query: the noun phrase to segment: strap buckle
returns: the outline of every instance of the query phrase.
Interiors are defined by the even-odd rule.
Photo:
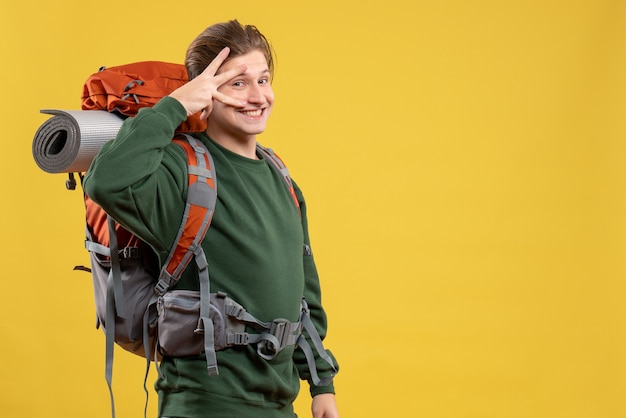
[[[157,295],[162,295],[167,291],[169,287],[169,283],[164,280],[165,279],[160,279],[155,286],[154,291]]]
[[[250,335],[249,334],[244,332],[245,333],[235,333],[231,335],[228,336],[228,342],[234,345],[245,345],[249,344],[250,339]]]
[[[301,328],[301,322],[294,323],[284,319],[280,318],[272,321],[269,330],[269,334],[273,335],[278,340],[278,347],[273,347],[277,353],[287,346],[293,345],[300,334]]]
[[[120,259],[139,259],[140,257],[140,251],[139,247],[126,247],[124,248],[118,252],[118,255]]]

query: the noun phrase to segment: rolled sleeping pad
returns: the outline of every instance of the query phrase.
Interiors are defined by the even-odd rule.
[[[62,110],[46,109],[40,113],[54,115],[39,127],[33,139],[32,152],[36,163],[42,170],[51,173],[61,173],[84,172],[88,169],[93,159],[103,144],[115,138],[122,125],[124,119],[116,114],[101,110]]]

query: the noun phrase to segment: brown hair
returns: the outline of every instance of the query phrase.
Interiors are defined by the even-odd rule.
[[[194,40],[190,45],[187,51],[185,62],[190,80],[198,76],[211,62],[223,48],[228,47],[230,48],[228,59],[246,54],[255,50],[261,51],[265,56],[271,76],[273,76],[274,68],[274,55],[273,50],[269,42],[263,34],[253,25],[242,25],[236,20],[231,20],[227,22],[215,24],[207,28],[199,35]]]

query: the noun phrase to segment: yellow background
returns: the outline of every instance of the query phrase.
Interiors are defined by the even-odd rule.
[[[83,80],[100,67],[144,60],[182,61],[188,43],[209,24],[231,18],[258,25],[279,53],[274,87],[278,101],[268,131],[260,139],[280,152],[308,198],[312,238],[330,318],[328,345],[341,361],[342,370],[336,380],[341,417],[518,418],[626,418],[626,286],[624,282],[626,159],[626,2],[619,0],[574,0],[486,1],[443,0],[222,2],[108,1],[61,0],[53,2],[4,2],[0,8],[0,113],[3,135],[0,163],[2,184],[0,338],[0,415],[8,417],[109,417],[109,400],[103,376],[103,334],[96,330],[90,277],[71,268],[89,262],[84,248],[81,191],[65,191],[65,176],[43,173],[30,155],[33,135],[47,117],[38,113],[41,108],[78,109]],[[143,361],[117,350],[114,379],[119,417],[140,417],[143,406]],[[301,417],[309,416],[306,389],[296,404]],[[152,393],[149,414],[156,417],[156,396]]]

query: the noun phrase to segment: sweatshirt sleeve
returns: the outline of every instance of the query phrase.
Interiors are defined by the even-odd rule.
[[[186,161],[182,150],[171,142],[176,128],[186,117],[186,112],[180,103],[173,98],[165,97],[153,107],[141,109],[136,116],[125,120],[115,139],[105,144],[96,156],[84,178],[83,185],[86,194],[123,226],[148,243],[156,250],[162,261],[169,251],[169,246],[177,232],[184,208],[184,195],[186,188]],[[181,216],[175,217],[178,212]]]
[[[318,275],[310,242],[305,200],[299,187],[294,183],[295,192],[300,204],[305,244],[310,251],[305,251],[303,255],[304,272],[305,276],[305,296],[310,312],[311,319],[323,342],[327,332],[327,317],[322,305],[321,289]],[[294,352],[294,360],[298,369],[301,378],[309,382],[311,397],[323,393],[335,393],[333,382],[325,386],[315,386],[312,381],[307,362],[304,354],[301,349]],[[319,356],[305,331],[304,330],[307,340],[315,355],[317,370],[319,377],[323,378],[332,374],[334,371],[328,363]],[[335,358],[329,350],[326,350],[333,362],[336,372],[340,368]]]

